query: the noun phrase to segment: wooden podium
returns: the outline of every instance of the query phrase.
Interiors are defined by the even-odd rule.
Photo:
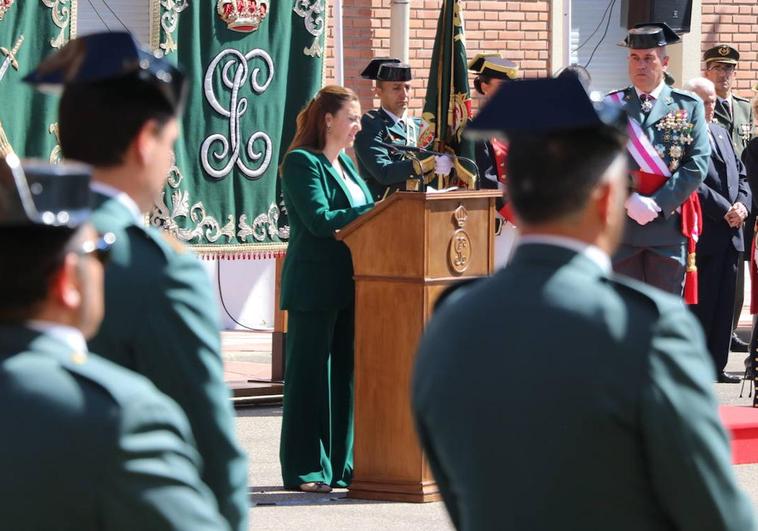
[[[488,190],[437,193],[397,192],[336,234],[337,238],[344,241],[352,252],[356,285],[355,379],[355,424],[354,475],[348,496],[354,498],[395,501],[426,502],[440,499],[439,492],[418,443],[410,408],[410,384],[415,354],[423,329],[432,312],[434,302],[443,289],[462,278],[489,275],[493,268],[494,222],[495,200],[501,192]]]

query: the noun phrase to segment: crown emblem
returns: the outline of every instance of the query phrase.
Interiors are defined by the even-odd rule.
[[[730,49],[729,51],[729,47],[725,46],[721,46],[718,51],[721,56],[725,56],[729,55]]]
[[[453,216],[458,228],[462,228],[465,226],[468,216],[468,212],[463,205],[459,205],[453,213]]]
[[[219,0],[217,6],[217,12],[219,16],[227,25],[229,29],[240,32],[252,32],[258,29],[263,19],[266,18],[268,11],[268,0]]]
[[[15,0],[0,0],[0,21],[2,21],[6,13],[11,7],[13,4]]]

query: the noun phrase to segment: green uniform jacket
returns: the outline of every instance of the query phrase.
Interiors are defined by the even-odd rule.
[[[750,100],[732,94],[729,98],[733,116],[731,117],[725,114],[721,106],[717,102],[714,112],[714,116],[715,120],[725,127],[729,133],[737,156],[740,157],[747,144],[753,136],[752,134],[754,125],[753,120],[752,106]]]
[[[145,228],[135,223],[128,209],[116,200],[95,193],[93,223],[99,232],[113,232],[117,237],[105,275],[105,318],[97,335],[90,343],[90,348],[110,360],[145,376],[182,407],[189,420],[203,464],[201,477],[215,495],[221,513],[228,521],[232,530],[246,531],[249,506],[247,488],[247,460],[236,440],[233,409],[228,388],[224,382],[216,307],[207,275],[193,254],[155,228]]]
[[[656,531],[661,530],[746,531],[755,529],[752,506],[737,487],[731,464],[728,438],[720,422],[712,389],[714,371],[700,327],[681,299],[626,278],[604,273],[594,261],[567,248],[525,243],[517,249],[511,264],[494,276],[453,292],[430,322],[420,346],[413,382],[412,403],[421,440],[454,523],[460,530],[573,530]]]
[[[145,379],[92,354],[74,353],[68,345],[50,336],[20,327],[0,327],[0,424],[4,427],[0,445],[0,510],[3,529],[18,531],[58,530],[63,531],[101,530],[114,531],[195,531],[228,530],[227,524],[218,513],[213,495],[199,478],[200,459],[192,443],[192,435],[186,419],[177,406]]]
[[[415,119],[409,117],[410,126],[408,131],[396,123],[382,108],[376,110],[372,110],[364,114],[361,121],[362,130],[356,135],[354,149],[361,175],[366,181],[375,201],[383,198],[388,188],[391,193],[404,187],[405,181],[412,176],[417,176],[411,160],[401,152],[396,152],[384,147],[380,143],[401,145],[416,146],[419,126]]]
[[[343,153],[338,156],[343,168],[365,193],[368,204],[355,207],[346,186],[324,155],[303,149],[297,149],[287,153],[282,166],[282,188],[291,230],[287,253],[282,272],[281,308],[305,311],[344,308],[354,297],[353,269],[351,255],[347,246],[334,238],[334,231],[340,229],[374,206],[367,185],[359,176],[350,158]]]
[[[623,244],[638,247],[650,247],[681,246],[685,240],[681,230],[681,218],[675,211],[690,194],[696,190],[705,177],[711,151],[702,101],[691,93],[671,88],[665,84],[650,113],[644,114],[641,109],[641,103],[633,87],[623,89],[623,106],[629,117],[638,122],[654,147],[662,153],[664,162],[668,165],[672,175],[660,189],[651,196],[661,209],[660,217],[643,226],[627,216],[626,225],[623,238]],[[682,110],[687,112],[687,120],[693,124],[692,143],[683,146],[683,154],[676,169],[671,167],[673,160],[670,154],[671,149],[676,143],[670,138],[666,138],[666,131],[658,129],[659,122],[670,113]],[[630,169],[637,169],[637,164],[630,158]],[[623,256],[623,247],[616,256]],[[664,254],[670,254],[664,250]]]

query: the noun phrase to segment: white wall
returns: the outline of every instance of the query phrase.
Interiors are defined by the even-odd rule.
[[[200,260],[208,273],[216,296],[222,328],[226,330],[245,330],[249,328],[264,330],[273,329],[274,321],[274,310],[275,260]],[[221,295],[229,313],[244,326],[237,324],[227,315],[222,304]],[[220,274],[220,292],[219,289],[219,270]]]
[[[138,39],[141,43],[147,46],[149,42],[149,0],[78,0],[77,36],[83,35],[95,32],[124,30],[124,24]]]

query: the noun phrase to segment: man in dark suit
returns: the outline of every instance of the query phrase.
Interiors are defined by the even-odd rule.
[[[708,169],[705,179],[698,189],[703,217],[702,233],[697,244],[698,290],[699,302],[692,308],[703,326],[707,343],[716,368],[717,381],[721,383],[740,383],[740,378],[727,375],[724,371],[729,355],[734,307],[734,298],[744,245],[743,240],[743,225],[748,216],[752,198],[744,166],[736,154],[726,129],[713,121],[716,93],[712,82],[705,78],[696,78],[685,84],[684,88],[698,94],[704,102],[705,118],[709,125],[709,136],[712,148]]]
[[[412,400],[419,436],[454,524],[461,530],[515,529],[520,530],[755,530],[752,504],[738,489],[731,465],[728,437],[720,422],[712,389],[713,369],[699,324],[680,298],[612,272],[610,256],[619,243],[624,224],[627,183],[624,124],[614,125],[621,111],[603,105],[596,110],[577,79],[518,80],[504,86],[469,128],[487,135],[504,132],[510,142],[508,187],[522,236],[511,263],[490,278],[471,283],[450,294],[431,321],[420,344],[412,387]],[[522,104],[531,98],[543,102],[538,112]],[[533,379],[523,375],[539,374],[538,393]]]
[[[50,529],[68,530],[223,531],[229,529],[217,509],[213,495],[198,477],[201,461],[194,448],[189,423],[179,407],[144,378],[87,351],[86,339],[95,333],[103,317],[103,269],[113,242],[113,234],[98,235],[89,222],[89,169],[81,165],[22,163],[13,153],[0,160],[0,245],[3,251],[0,269],[0,423],[4,427],[0,443],[0,510],[3,529],[22,531]]]
[[[73,40],[46,60],[24,80],[37,86],[64,85],[59,107],[60,142],[65,157],[85,162],[93,166],[94,226],[101,232],[113,232],[118,239],[113,249],[111,266],[106,273],[106,315],[100,331],[90,342],[90,347],[117,363],[144,375],[182,407],[188,418],[203,462],[202,477],[214,494],[221,512],[234,531],[246,531],[249,507],[247,487],[247,460],[237,441],[229,388],[224,384],[217,310],[208,276],[194,255],[162,230],[144,225],[144,214],[150,210],[162,190],[173,159],[173,143],[178,133],[178,119],[183,109],[184,74],[172,64],[141,48],[129,33],[115,32],[89,35]]]
[[[703,57],[705,65],[703,75],[714,83],[717,96],[714,112],[714,119],[726,129],[738,157],[742,157],[742,153],[753,135],[753,118],[752,107],[749,100],[734,94],[732,90],[740,57],[739,51],[732,46],[725,44],[718,44],[705,51]],[[736,331],[744,300],[744,268],[741,262],[744,253],[741,253],[738,269],[737,286],[732,327]],[[749,248],[752,242],[754,215],[750,215],[744,226],[744,247]],[[731,342],[731,349],[735,351],[746,352],[748,345],[733,332]],[[749,262],[749,257],[745,257]]]
[[[679,36],[664,23],[641,24],[630,30],[622,45],[629,48],[628,69],[632,86],[610,93],[607,97],[623,106],[634,126],[628,149],[637,187],[627,201],[627,224],[622,242],[613,259],[615,271],[648,283],[671,293],[682,294],[690,249],[694,250],[691,225],[684,222],[694,218],[692,196],[704,177],[710,151],[702,102],[690,93],[669,87],[666,83],[664,74],[668,66],[667,46],[681,42]]]
[[[356,135],[354,148],[361,177],[366,181],[375,201],[383,199],[387,194],[405,188],[406,181],[410,178],[420,178],[432,172],[442,175],[448,175],[453,167],[452,159],[448,156],[436,156],[429,154],[409,157],[405,152],[389,149],[386,144],[415,147],[418,145],[422,122],[408,114],[407,109],[410,98],[412,76],[411,67],[396,58],[374,58],[361,73],[361,77],[376,81],[375,92],[380,101],[380,108],[364,113],[361,122],[361,131]]]

